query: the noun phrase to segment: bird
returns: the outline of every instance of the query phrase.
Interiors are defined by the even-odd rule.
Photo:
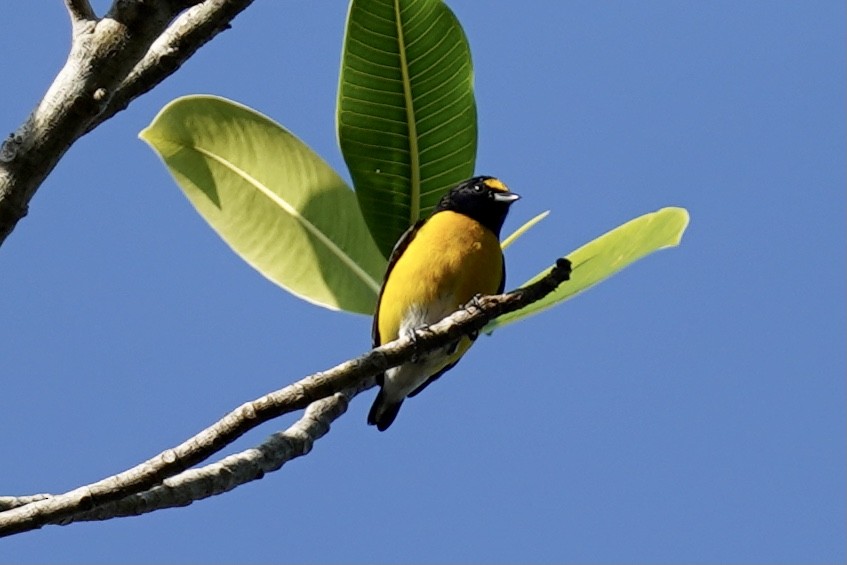
[[[403,336],[414,337],[414,332],[439,321],[480,295],[502,293],[505,287],[505,265],[499,239],[500,232],[510,207],[521,196],[510,191],[502,181],[490,176],[477,176],[458,184],[443,196],[429,217],[414,224],[400,237],[391,254],[378,298],[372,326],[373,347],[377,347]],[[476,336],[464,336],[458,342],[426,354],[377,376],[379,391],[368,414],[367,422],[383,432],[393,423],[405,399],[416,395],[456,365],[472,344]]]

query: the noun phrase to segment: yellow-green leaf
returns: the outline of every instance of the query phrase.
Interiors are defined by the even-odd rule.
[[[222,98],[210,96],[187,96],[168,103],[140,135],[160,156],[177,183],[200,214],[234,251],[266,277],[299,297],[324,307],[368,314],[373,312],[385,263],[366,226],[352,190],[323,160],[301,141],[269,118],[246,107]]]
[[[688,212],[684,208],[668,207],[636,218],[601,236],[567,255],[571,262],[573,271],[570,280],[565,282],[553,293],[521,310],[504,315],[494,320],[483,329],[486,333],[526,317],[540,312],[566,300],[604,280],[635,261],[661,249],[678,245],[689,222]],[[548,268],[522,285],[529,285],[548,273]]]
[[[548,210],[537,215],[526,222],[501,242],[501,247],[504,251],[507,248],[530,229],[549,215],[550,211]]]

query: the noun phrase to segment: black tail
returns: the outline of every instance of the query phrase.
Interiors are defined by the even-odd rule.
[[[403,400],[392,402],[387,399],[383,389],[381,388],[378,393],[368,415],[367,422],[370,425],[376,425],[379,431],[385,431],[394,421],[402,405]]]

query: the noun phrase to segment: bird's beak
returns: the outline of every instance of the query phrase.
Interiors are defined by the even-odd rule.
[[[511,203],[521,198],[518,194],[511,192],[495,192],[494,195],[494,200],[498,202]]]

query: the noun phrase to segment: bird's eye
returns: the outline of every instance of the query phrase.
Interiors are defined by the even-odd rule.
[[[473,186],[474,191],[479,193],[483,191],[484,187],[480,184],[478,184]]]

